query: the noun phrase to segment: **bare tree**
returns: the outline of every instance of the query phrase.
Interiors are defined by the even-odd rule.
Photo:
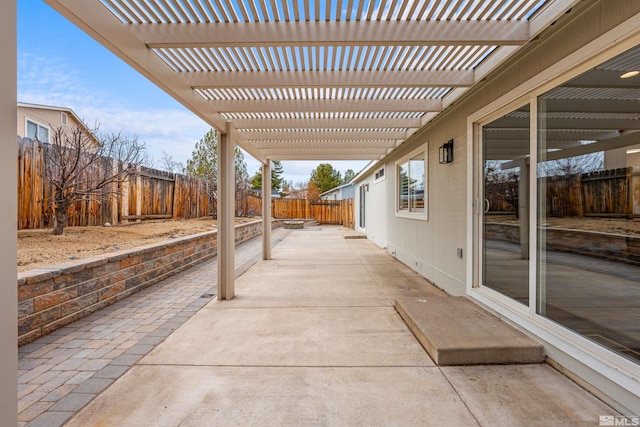
[[[604,168],[604,156],[603,152],[595,152],[595,153],[563,158],[545,162],[540,164],[542,176],[567,176],[593,172],[601,170]]]
[[[163,150],[162,152],[162,156],[160,160],[160,168],[168,172],[179,173],[183,172],[185,168],[183,163],[175,160],[172,155]]]
[[[519,187],[519,181],[520,173],[516,168],[504,170],[502,168],[502,162],[498,161],[486,161],[484,165],[484,188],[485,198],[492,210],[501,211],[513,211],[518,219],[519,214],[518,209]]]
[[[129,168],[137,163],[144,157],[145,147],[135,136],[125,136],[119,133],[106,135],[96,138],[94,133],[83,127],[79,126],[72,128],[59,127],[53,131],[51,144],[42,143],[43,156],[47,165],[47,180],[52,184],[53,190],[52,204],[54,211],[53,235],[61,235],[68,222],[68,211],[74,202],[82,200],[96,200],[101,201],[109,195],[118,192],[118,185],[129,172]]]

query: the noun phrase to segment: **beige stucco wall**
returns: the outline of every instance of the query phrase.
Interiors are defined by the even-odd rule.
[[[17,136],[26,137],[26,120],[27,118],[32,121],[50,128],[50,137],[54,130],[62,126],[64,126],[62,122],[62,111],[60,110],[23,106],[19,105],[17,108]],[[71,129],[80,126],[84,126],[78,121],[74,115],[69,112],[65,112],[67,116],[67,123],[66,127]]]

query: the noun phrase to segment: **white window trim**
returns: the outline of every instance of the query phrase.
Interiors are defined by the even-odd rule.
[[[429,190],[428,192],[429,185],[428,172],[429,172],[428,163],[428,142],[419,148],[413,151],[396,161],[394,167],[394,192],[395,216],[399,218],[415,219],[416,220],[428,221]],[[400,164],[405,163],[420,153],[424,153],[424,173],[425,177],[424,194],[424,212],[412,212],[401,210],[399,208],[399,189],[398,168]]]
[[[43,124],[42,123],[28,117],[25,117],[25,125],[24,130],[25,138],[28,137],[28,123],[30,122],[37,125],[37,126],[45,128],[48,130],[48,137],[47,141],[39,141],[41,142],[50,143],[51,134],[51,130],[50,126]]]
[[[386,169],[386,165],[376,170],[373,175],[374,177],[374,183],[378,183],[386,180],[386,176],[387,174]],[[384,175],[382,177],[376,178],[375,177],[377,173],[381,171],[382,170],[384,171]]]

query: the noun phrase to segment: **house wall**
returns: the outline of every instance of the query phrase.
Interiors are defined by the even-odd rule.
[[[355,198],[355,187],[352,185],[348,185],[350,186],[339,187],[326,193],[320,196],[322,200],[342,200],[351,198]]]
[[[467,247],[467,235],[473,231],[467,229],[467,182],[469,171],[467,167],[467,147],[472,142],[467,140],[467,118],[517,87],[531,79],[557,62],[622,22],[640,12],[640,2],[629,0],[588,1],[560,20],[549,30],[541,35],[540,40],[525,48],[489,77],[464,95],[434,120],[422,128],[381,162],[386,167],[385,198],[375,199],[372,195],[367,198],[367,235],[381,236],[386,227],[388,234],[387,243],[389,253],[395,252],[397,258],[452,295],[465,295],[466,272],[465,261],[471,249]],[[428,221],[395,217],[395,161],[426,144],[428,148]],[[438,164],[438,148],[450,139],[454,139],[454,161],[449,164]],[[380,210],[384,210],[387,221],[383,223],[372,219]],[[358,181],[374,182],[373,169],[370,174]],[[457,258],[457,248],[463,248],[463,258]]]
[[[374,173],[381,168],[377,167],[365,179],[371,183],[367,199],[366,229],[368,237],[382,247],[387,247],[387,251],[396,258],[452,295],[464,295],[465,291],[466,215],[466,181],[467,177],[466,154],[466,110],[447,115],[435,126],[428,126],[396,150],[384,160],[385,179],[376,183]],[[428,220],[396,217],[396,161],[426,144],[428,155],[427,185],[428,189]],[[450,139],[454,139],[454,162],[444,165],[438,164],[438,148]],[[457,258],[457,248],[463,248],[463,258]]]
[[[368,238],[382,248],[387,248],[388,242],[388,227],[387,227],[389,215],[386,205],[392,196],[394,192],[389,193],[387,184],[390,179],[385,179],[375,182],[375,175],[370,175],[366,181],[369,185],[369,190],[366,194],[365,214],[366,216],[366,230]],[[392,169],[384,171],[391,173]],[[381,169],[378,166],[376,170]]]
[[[321,196],[321,199],[324,200],[338,200],[338,198],[340,190],[338,189],[337,189]]]
[[[473,247],[469,247],[474,230],[469,228],[472,212],[468,212],[469,191],[472,180],[468,153],[473,153],[467,133],[467,119],[481,110],[497,109],[514,100],[512,93],[521,92],[520,97],[527,94],[527,86],[546,83],[540,75],[560,61],[625,21],[640,13],[640,2],[631,0],[593,1],[581,2],[531,44],[520,51],[473,89],[468,91],[431,122],[426,125],[379,163],[386,166],[386,179],[383,183],[384,191],[373,184],[367,198],[367,219],[366,230],[368,237],[411,268],[452,295],[465,295],[472,263],[466,262],[473,252]],[[629,377],[616,373],[613,367],[605,369],[602,360],[590,359],[574,347],[570,339],[549,335],[545,329],[527,320],[527,316],[515,314],[506,319],[532,334],[545,343],[547,354],[569,374],[591,389],[600,397],[626,413],[640,406],[640,398],[629,384]],[[429,216],[427,221],[397,217],[395,210],[396,179],[395,162],[425,144],[428,146],[428,202]],[[450,139],[454,140],[454,163],[443,165],[438,163],[438,147]],[[357,182],[373,182],[375,169]],[[463,258],[457,258],[457,247],[463,249]],[[501,315],[510,310],[504,305]],[[376,217],[383,211],[385,218]]]
[[[61,121],[61,111],[59,110],[44,109],[19,106],[18,108],[17,127],[17,134],[22,137],[26,137],[26,120],[27,118],[42,125],[47,126],[52,131],[56,128],[63,125]],[[71,114],[67,112],[68,121],[67,125],[71,127],[76,126],[79,124]]]
[[[341,190],[341,199],[345,199],[354,198],[355,196],[355,186],[353,185],[348,185],[350,186],[343,187]]]

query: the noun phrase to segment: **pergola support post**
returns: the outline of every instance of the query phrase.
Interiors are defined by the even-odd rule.
[[[0,247],[0,317],[0,426],[14,426],[18,424],[17,415],[17,374],[18,370],[17,327],[18,302],[16,281],[17,273],[17,163],[18,153],[16,137],[17,107],[17,31],[16,23],[17,9],[16,0],[3,1],[3,12],[0,18],[0,55],[2,59],[0,78],[0,141],[2,145],[2,156],[0,156],[0,191],[3,201],[0,205],[0,233],[2,240]]]
[[[218,194],[217,213],[218,217],[217,248],[218,273],[217,294],[217,300],[231,300],[234,296],[235,268],[234,264],[235,252],[235,176],[234,159],[235,151],[233,137],[233,130],[231,122],[227,122],[226,133],[220,135],[218,143]]]
[[[268,159],[262,166],[262,208],[263,230],[262,241],[263,245],[262,250],[263,256],[263,260],[271,260],[271,208],[272,204],[271,193],[272,189],[271,174],[271,167],[270,160]]]

